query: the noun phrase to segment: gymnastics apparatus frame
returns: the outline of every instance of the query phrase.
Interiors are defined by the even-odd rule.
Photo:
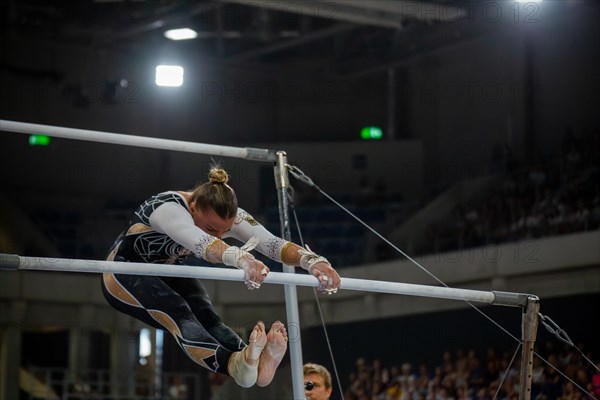
[[[289,180],[287,156],[285,152],[253,148],[244,148],[205,144],[173,140],[69,128],[4,120],[0,120],[0,131],[27,134],[38,134],[62,138],[96,142],[237,158],[253,161],[273,163],[275,180],[278,195],[281,237],[286,240],[291,239],[288,191],[290,186]],[[534,345],[537,333],[539,308],[539,297],[529,294],[495,291],[484,291],[393,282],[346,278],[342,278],[340,289],[426,297],[517,307],[522,308],[521,338],[522,342],[520,372],[519,400],[530,400],[531,388]],[[127,274],[180,277],[235,281],[244,281],[244,271],[234,269],[173,265],[166,269],[160,264],[153,264],[107,261],[33,257],[0,253],[0,270],[35,270],[98,273],[110,272]],[[284,285],[287,320],[288,324],[300,326],[296,286],[318,287],[318,281],[312,276],[304,274],[295,274],[293,266],[283,265],[283,273],[271,272],[263,283]],[[290,358],[294,399],[304,399],[304,385],[301,340],[290,342]]]

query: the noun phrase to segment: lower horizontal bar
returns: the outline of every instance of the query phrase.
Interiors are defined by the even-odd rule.
[[[114,273],[140,275],[163,276],[233,281],[244,281],[244,271],[222,267],[203,267],[180,265],[174,265],[73,259],[34,257],[29,257],[0,253],[0,269],[57,271],[72,272],[99,273],[109,272]],[[500,301],[498,301],[494,292],[393,282],[347,278],[342,278],[340,289],[415,296],[514,306],[522,306],[523,294],[501,292]],[[298,274],[270,272],[263,283],[315,287],[319,285],[316,278],[307,274]]]

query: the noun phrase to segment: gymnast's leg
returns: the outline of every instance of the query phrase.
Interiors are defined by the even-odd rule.
[[[230,351],[238,351],[247,346],[243,341],[230,327],[225,324],[216,312],[207,292],[199,279],[168,277],[162,277],[161,279],[184,299],[189,305],[192,311],[198,320],[211,335],[222,345]]]
[[[193,313],[188,303],[159,277],[104,273],[102,283],[103,292],[108,302],[116,309],[134,317],[153,326],[168,330],[174,337],[187,356],[198,364],[212,371],[230,375],[241,387],[250,387],[256,383],[258,372],[258,362],[262,349],[266,346],[267,337],[262,323],[257,324],[253,330],[250,339],[250,344],[239,351],[233,352],[222,345],[206,330]]]
[[[187,301],[198,320],[218,342],[232,351],[237,351],[246,346],[232,329],[225,325],[217,314],[204,287],[199,279],[168,277],[162,277],[163,281]],[[285,327],[280,321],[276,321],[268,332],[266,347],[260,355],[258,371],[257,385],[265,387],[270,384],[281,361],[286,353],[288,337]],[[264,329],[264,324],[260,327]]]

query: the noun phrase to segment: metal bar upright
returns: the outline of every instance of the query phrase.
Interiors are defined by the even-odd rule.
[[[534,346],[537,334],[539,306],[539,298],[535,296],[529,296],[523,312],[522,323],[522,350],[520,372],[520,387],[519,400],[530,400],[531,396],[531,390],[534,350]]]
[[[284,285],[289,340],[293,393],[293,398],[297,400],[304,399],[304,386],[303,365],[301,341],[297,291],[295,285]],[[281,235],[283,239],[291,240],[288,191],[289,189],[289,179],[287,163],[287,156],[285,152],[281,151],[276,153],[276,160],[274,171],[277,191],[278,195]],[[294,273],[296,268],[283,264],[283,271],[287,273]]]

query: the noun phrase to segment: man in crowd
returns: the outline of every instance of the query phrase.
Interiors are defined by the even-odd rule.
[[[308,363],[304,365],[304,374],[305,396],[306,399],[315,400],[329,400],[332,392],[332,380],[330,372],[324,367],[320,365],[312,363]]]

